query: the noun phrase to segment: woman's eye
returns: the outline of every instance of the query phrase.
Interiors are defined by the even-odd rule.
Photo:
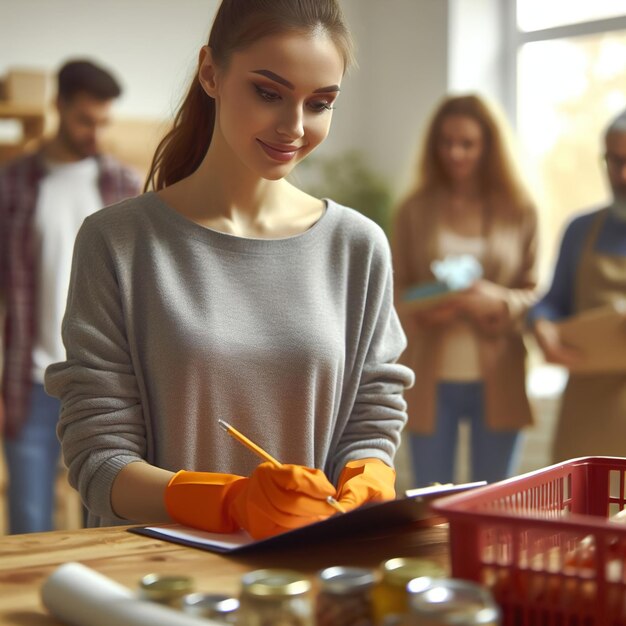
[[[255,89],[258,95],[264,100],[268,102],[273,102],[280,99],[280,95],[278,93],[266,89],[255,84]]]
[[[331,110],[335,108],[332,103],[324,100],[319,101],[315,101],[309,102],[308,106],[312,111],[320,113],[322,112]]]

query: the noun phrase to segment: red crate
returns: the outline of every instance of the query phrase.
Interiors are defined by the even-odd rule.
[[[454,577],[476,581],[489,586],[503,611],[503,626],[626,626],[626,524],[608,521],[609,517],[625,508],[626,458],[604,457],[582,457],[456,495],[435,500],[430,507],[449,521],[451,569]]]

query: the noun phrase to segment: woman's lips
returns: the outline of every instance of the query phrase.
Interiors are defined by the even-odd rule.
[[[266,143],[259,139],[257,139],[258,142],[267,154],[276,161],[287,162],[293,159],[300,148],[301,147],[285,146],[274,146]]]

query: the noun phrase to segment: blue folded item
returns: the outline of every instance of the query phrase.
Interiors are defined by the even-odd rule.
[[[404,301],[411,301],[443,295],[451,292],[452,291],[446,283],[437,281],[438,282],[424,283],[407,289],[402,296]]]
[[[442,260],[434,260],[431,264],[431,269],[437,280],[433,282],[419,284],[409,288],[403,293],[403,300],[409,302],[441,296],[468,288],[477,280],[482,277],[483,269],[480,261],[472,255],[465,254],[461,255],[448,255]]]

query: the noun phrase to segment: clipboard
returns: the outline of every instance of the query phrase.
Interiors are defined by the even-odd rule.
[[[565,344],[579,350],[584,356],[580,363],[569,368],[571,373],[580,374],[587,373],[592,374],[626,372],[626,300],[621,300],[614,304],[589,310],[573,316],[557,324],[561,340]]]
[[[337,539],[342,537],[371,534],[375,529],[400,527],[419,523],[436,517],[430,509],[430,502],[436,498],[464,491],[486,485],[485,481],[471,483],[440,485],[410,490],[402,497],[389,501],[365,504],[358,508],[342,514],[337,514],[325,520],[318,522],[261,540],[253,540],[244,530],[231,534],[210,533],[177,524],[159,525],[128,528],[130,532],[174,543],[217,553],[239,555],[269,549],[280,549],[304,544],[309,545],[319,542]]]

